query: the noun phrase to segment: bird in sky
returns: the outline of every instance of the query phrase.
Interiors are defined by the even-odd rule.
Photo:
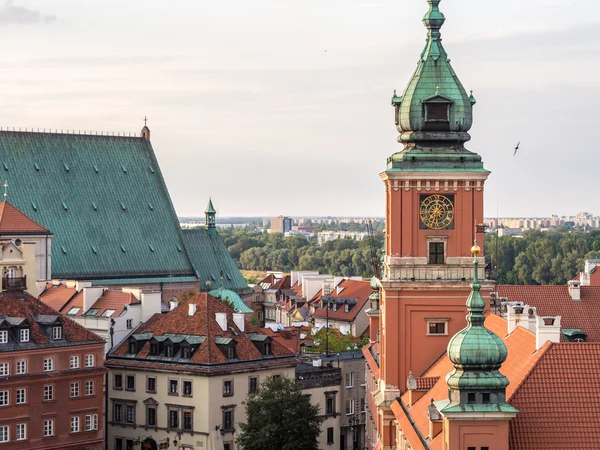
[[[513,156],[517,155],[516,154],[519,149],[520,141],[519,141],[514,149],[514,150]]]

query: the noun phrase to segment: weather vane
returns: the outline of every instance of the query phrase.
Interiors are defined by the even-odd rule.
[[[147,126],[147,118],[145,115],[144,120],[144,126]]]

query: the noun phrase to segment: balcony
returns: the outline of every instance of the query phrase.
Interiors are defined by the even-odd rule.
[[[2,291],[11,292],[22,292],[27,289],[26,282],[26,276],[22,277],[4,277],[2,280]]]

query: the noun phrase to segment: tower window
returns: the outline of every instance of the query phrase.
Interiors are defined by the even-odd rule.
[[[482,396],[482,402],[485,403],[490,403],[490,393],[483,393]]]
[[[474,404],[476,401],[476,394],[474,393],[468,393],[467,396],[467,403],[470,404]]]
[[[429,242],[429,264],[433,264],[438,265],[444,264],[444,243],[440,242]]]
[[[428,122],[449,122],[449,103],[432,103],[426,103],[426,115],[425,120]]]

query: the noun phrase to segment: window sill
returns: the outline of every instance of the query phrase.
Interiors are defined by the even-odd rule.
[[[155,394],[158,392],[155,390],[146,390],[146,393]]]
[[[182,394],[182,397],[186,397],[190,398],[194,396],[191,394]]]
[[[232,393],[227,393],[229,394],[223,393],[223,397],[233,397],[234,394]]]
[[[113,387],[113,390],[123,391],[123,388],[121,387]]]
[[[126,388],[125,390],[129,392],[135,392],[135,388]]]
[[[179,393],[169,392],[168,395],[171,396],[179,396]]]
[[[448,333],[427,333],[426,336],[448,336]]]

